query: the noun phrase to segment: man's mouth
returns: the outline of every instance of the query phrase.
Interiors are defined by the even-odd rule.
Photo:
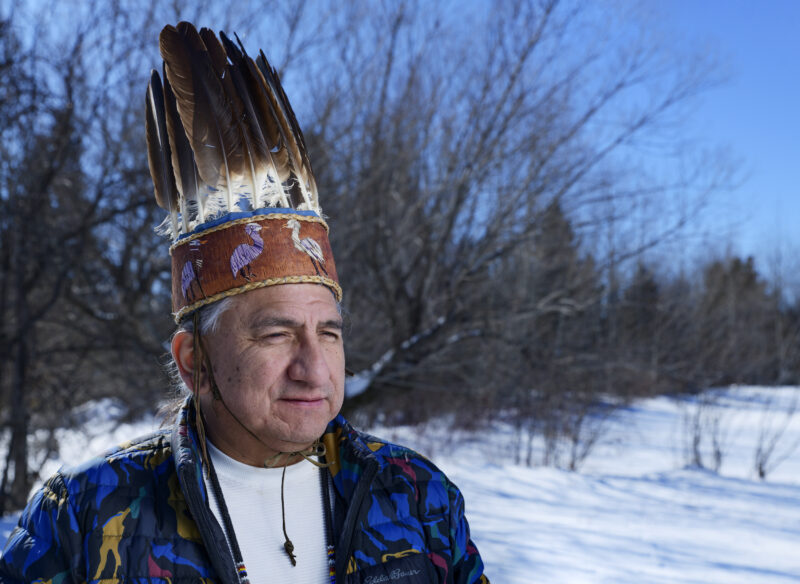
[[[294,405],[315,405],[323,402],[325,398],[321,397],[311,398],[305,397],[297,398],[287,397],[282,399],[282,401],[285,401]]]

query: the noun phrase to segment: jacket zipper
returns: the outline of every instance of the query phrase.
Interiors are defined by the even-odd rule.
[[[378,463],[374,460],[368,460],[367,465],[358,483],[343,524],[342,535],[336,543],[336,584],[345,584],[346,567],[350,557],[354,530],[367,508],[364,504],[365,500],[378,469]]]
[[[236,574],[236,569],[232,556],[216,553],[220,549],[230,549],[215,519],[210,519],[205,511],[211,512],[203,502],[196,483],[191,475],[191,470],[183,465],[179,469],[178,460],[178,439],[176,435],[172,446],[176,469],[187,506],[202,538],[206,553],[217,576],[226,584],[238,584],[238,574],[235,580],[231,580],[230,574]],[[218,535],[222,535],[225,546],[221,547]],[[191,466],[193,461],[183,463]]]

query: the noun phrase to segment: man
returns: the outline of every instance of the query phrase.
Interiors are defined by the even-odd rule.
[[[153,72],[147,96],[147,130],[150,165],[158,203],[169,212],[164,229],[173,236],[173,308],[179,328],[172,341],[172,356],[187,393],[172,427],[121,446],[78,467],[60,471],[32,498],[0,559],[1,582],[39,582],[62,584],[77,582],[372,583],[487,583],[479,553],[471,541],[460,492],[434,465],[412,451],[357,432],[339,415],[344,393],[344,356],[339,283],[302,135],[276,74],[262,55],[255,62],[228,39],[183,23],[162,30],[160,44],[165,63],[165,81]]]

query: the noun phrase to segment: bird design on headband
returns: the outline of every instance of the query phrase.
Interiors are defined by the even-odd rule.
[[[231,255],[230,262],[233,277],[235,278],[240,274],[248,281],[255,276],[252,272],[250,265],[262,252],[264,248],[264,244],[263,240],[258,233],[261,229],[260,225],[256,223],[248,223],[245,227],[245,232],[253,240],[253,244],[244,243],[236,247]]]
[[[181,288],[184,298],[191,301],[195,300],[195,295],[192,285],[196,283],[200,291],[201,296],[205,297],[198,273],[202,267],[203,261],[200,251],[200,247],[206,242],[200,239],[195,239],[189,243],[191,258],[185,262],[181,272]]]
[[[201,224],[230,213],[270,207],[288,208],[321,214],[314,177],[302,133],[276,72],[261,52],[255,61],[248,56],[240,40],[235,44],[221,32],[219,40],[210,29],[203,28],[198,32],[192,24],[183,21],[176,26],[165,26],[160,36],[160,48],[164,63],[164,83],[156,70],[152,71],[146,99],[146,127],[149,161],[157,203],[170,213],[161,229],[176,239]]]
[[[297,219],[289,219],[284,227],[292,230],[292,241],[296,249],[307,254],[311,260],[317,275],[320,275],[320,268],[327,276],[328,274],[324,267],[325,258],[320,244],[314,239],[310,237],[300,238],[299,233],[301,228],[300,223]]]

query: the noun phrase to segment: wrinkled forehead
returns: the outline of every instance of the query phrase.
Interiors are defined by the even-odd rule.
[[[220,329],[231,327],[259,327],[278,323],[295,324],[341,323],[342,317],[341,306],[330,288],[320,284],[283,284],[253,290],[230,297],[228,305],[219,323]]]

